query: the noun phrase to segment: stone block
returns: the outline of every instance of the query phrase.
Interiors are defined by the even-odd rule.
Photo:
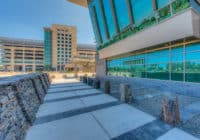
[[[83,79],[83,83],[86,83],[87,85],[88,80],[86,76],[84,76]]]
[[[100,89],[100,80],[96,79],[94,79],[93,86],[95,89]]]
[[[87,84],[91,86],[93,85],[94,79],[93,78],[89,78],[88,76],[88,79]]]
[[[105,88],[105,93],[110,94],[111,92],[111,88],[110,81],[106,81],[104,86]]]
[[[83,76],[81,76],[80,75],[79,80],[83,82]]]
[[[167,123],[177,125],[180,123],[180,115],[179,110],[178,97],[174,98],[169,97],[165,97],[164,99],[163,97],[162,104],[161,119]]]
[[[123,102],[130,103],[132,100],[132,95],[131,88],[129,84],[120,84],[120,96],[121,94],[120,100]]]

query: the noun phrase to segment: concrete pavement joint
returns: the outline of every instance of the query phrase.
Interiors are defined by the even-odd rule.
[[[140,127],[130,131],[117,137],[112,139],[113,140],[134,140],[132,139],[137,140],[154,140],[166,133],[170,130],[174,128],[173,126],[166,124],[160,120],[156,119],[158,120],[155,120]]]
[[[81,114],[90,112],[101,109],[107,108],[113,106],[119,105],[123,103],[117,102],[119,101],[115,101],[113,102],[107,103],[99,105],[97,105],[89,107],[85,107],[78,109],[64,112],[55,114],[42,117],[37,118],[34,124],[34,125],[48,123],[46,122],[51,122],[57,120],[59,120],[65,118],[71,117],[76,115],[80,115]]]
[[[64,88],[68,88],[69,86],[69,88],[74,87],[87,86],[83,84],[79,84],[77,85],[69,85],[71,86],[64,85],[60,86],[50,87],[49,90],[56,89]]]
[[[43,102],[45,103],[49,103],[54,102],[67,100],[80,98],[93,96],[100,95],[104,93],[92,93],[94,94],[82,95],[75,95],[77,96],[63,98],[57,99],[47,100]]]
[[[48,94],[56,94],[65,92],[69,92],[83,90],[85,90],[94,89],[92,88],[87,87],[87,88],[78,89],[64,90],[56,91],[48,92]]]

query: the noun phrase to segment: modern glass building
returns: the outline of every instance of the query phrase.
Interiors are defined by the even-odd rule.
[[[156,79],[180,81],[193,82],[200,82],[200,8],[200,4],[199,0],[88,0],[87,3],[95,35],[97,42],[97,46],[99,54],[99,61],[104,62],[97,66],[100,70],[97,70],[97,75],[101,76],[106,75],[120,76],[135,77]],[[75,4],[76,0],[72,0]]]

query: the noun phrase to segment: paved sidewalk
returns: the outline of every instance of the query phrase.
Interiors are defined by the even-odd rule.
[[[73,79],[70,80],[67,80],[61,83],[59,80],[53,83],[50,88],[47,95],[46,95],[44,103],[40,106],[35,123],[28,131],[26,138],[26,140],[133,140],[173,140],[177,139],[184,140],[199,140],[191,135],[181,130],[166,124],[154,117],[135,108],[135,107],[119,102],[117,99],[103,93],[102,92],[82,83],[79,82]]]

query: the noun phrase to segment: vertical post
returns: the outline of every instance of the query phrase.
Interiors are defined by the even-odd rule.
[[[170,14],[173,15],[173,11],[172,2],[170,2]]]
[[[117,19],[116,10],[113,0],[110,0],[111,7],[112,15],[114,19],[115,29],[116,29],[116,33],[119,33],[120,31],[119,25]]]
[[[152,2],[153,8],[156,14],[155,13],[156,19],[157,23],[158,21],[159,16],[158,13],[157,9],[158,10],[157,0],[152,0]]]
[[[146,51],[145,54],[145,78],[147,78],[147,72],[148,62],[147,64],[148,60],[147,62],[148,58],[148,55]]]
[[[158,8],[156,0],[152,0],[152,3],[154,11],[156,11]]]
[[[186,51],[185,42],[185,38],[184,41],[184,47],[183,45],[184,49],[184,53],[183,51],[184,59],[184,67],[183,70],[184,68],[183,76],[183,80],[185,83],[186,79]]]
[[[131,0],[126,0],[127,5],[128,9],[128,11],[130,23],[132,26],[134,23],[133,9],[130,1]]]
[[[169,80],[172,80],[172,74],[171,76],[172,72],[172,51],[170,46],[169,51],[169,55],[170,59],[168,60],[170,60],[169,65]]]

